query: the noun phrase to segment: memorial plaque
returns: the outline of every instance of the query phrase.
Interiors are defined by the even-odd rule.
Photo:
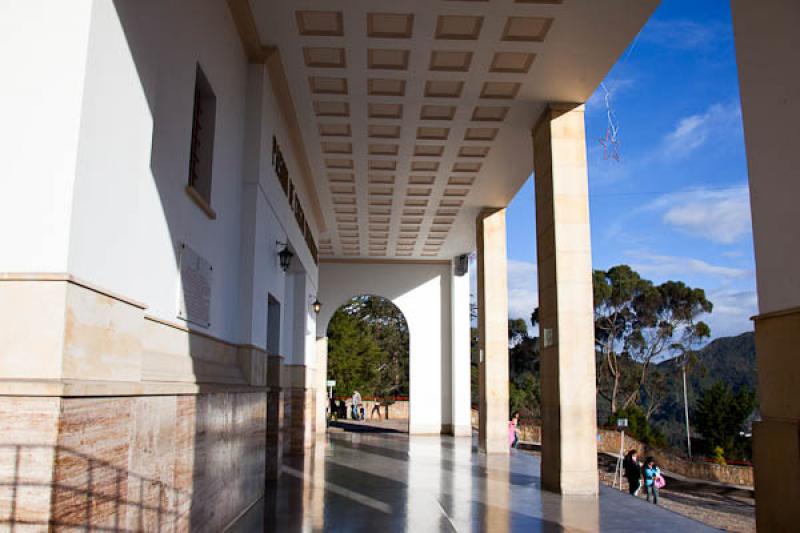
[[[204,259],[184,243],[180,243],[178,253],[179,269],[178,318],[206,327],[210,327],[210,303],[213,269],[209,262]]]

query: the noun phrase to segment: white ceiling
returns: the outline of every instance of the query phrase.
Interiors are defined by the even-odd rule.
[[[506,207],[532,170],[531,130],[547,102],[585,102],[657,6],[658,0],[484,0],[279,0],[250,0],[263,45],[279,48],[328,231],[318,239],[321,257],[421,259],[446,259],[475,249],[474,219],[483,207]],[[429,118],[445,111],[454,113],[452,118]],[[497,120],[477,120],[497,112]]]

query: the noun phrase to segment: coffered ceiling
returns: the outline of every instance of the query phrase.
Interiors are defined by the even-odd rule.
[[[505,207],[532,171],[531,129],[548,102],[585,102],[658,4],[657,0],[314,0],[250,0],[263,45],[278,48],[328,231],[319,237],[320,256],[344,258],[445,259],[474,250],[474,219],[483,207]]]

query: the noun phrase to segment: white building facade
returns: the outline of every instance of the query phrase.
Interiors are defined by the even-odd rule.
[[[595,388],[586,147],[582,106],[657,6],[656,0],[456,2],[205,0],[2,0],[0,4],[0,162],[0,429],[0,519],[32,527],[112,527],[222,531],[264,495],[265,481],[280,475],[282,456],[305,453],[325,430],[326,327],[334,310],[355,295],[370,294],[387,297],[404,312],[410,332],[410,432],[470,436],[470,298],[468,277],[455,266],[459,257],[477,251],[480,363],[479,448],[486,453],[507,453],[508,388],[505,208],[533,170],[536,178],[538,284],[542,325],[543,487],[564,494],[597,495]],[[779,447],[790,473],[759,470],[759,523],[766,531],[798,522],[784,479],[799,472],[797,402],[788,398],[799,369],[770,339],[790,339],[768,331],[790,331],[798,302],[762,267],[774,268],[777,255],[761,232],[792,227],[794,211],[769,208],[780,203],[780,190],[769,177],[787,172],[797,143],[786,149],[778,170],[768,164],[770,140],[797,141],[789,132],[768,130],[758,119],[775,104],[760,93],[761,58],[739,53],[749,158],[762,315],[757,322],[762,385],[777,378],[784,386],[762,394],[765,422],[756,431],[756,458]],[[770,21],[798,19],[796,5],[775,0],[766,11],[734,1],[737,40],[754,50]],[[798,81],[765,69],[792,94]],[[788,21],[770,35],[793,40]],[[776,357],[783,362],[783,373],[770,366]]]

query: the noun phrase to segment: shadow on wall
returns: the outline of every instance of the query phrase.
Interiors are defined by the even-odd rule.
[[[2,472],[2,503],[9,506],[8,519],[1,522],[12,526],[39,527],[43,530],[50,528],[87,528],[93,531],[161,531],[163,527],[171,530],[180,528],[183,509],[187,508],[191,495],[159,480],[137,475],[117,465],[94,458],[75,450],[58,446],[2,445],[0,449],[4,464],[13,465],[11,472]],[[42,477],[36,463],[37,459],[53,457],[66,468],[53,480]],[[52,502],[53,513],[48,519],[46,511],[48,502]],[[42,519],[35,519],[38,504]],[[26,518],[17,519],[18,514]]]

